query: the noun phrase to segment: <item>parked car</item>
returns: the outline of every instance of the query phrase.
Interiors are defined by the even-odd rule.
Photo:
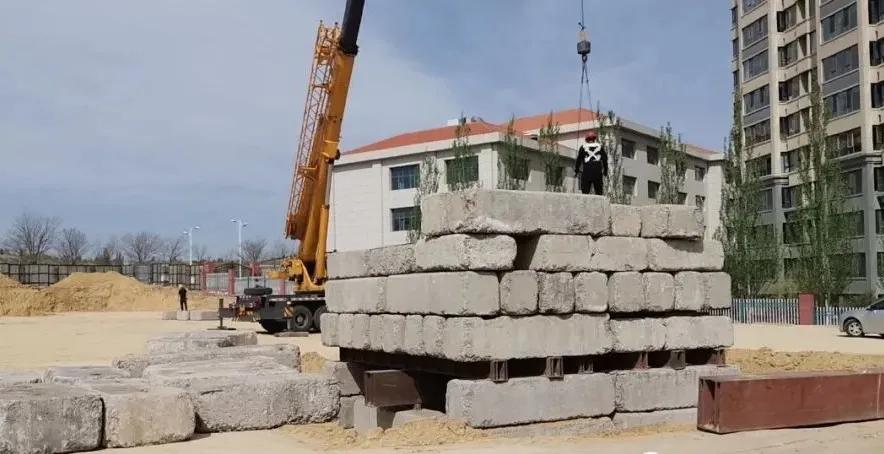
[[[868,334],[879,334],[884,335],[884,297],[875,303],[864,309],[859,309],[846,312],[840,316],[839,321],[840,331],[852,337],[861,336]]]

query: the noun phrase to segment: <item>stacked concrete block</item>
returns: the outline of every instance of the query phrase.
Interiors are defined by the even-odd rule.
[[[548,368],[560,357],[609,357],[614,365],[638,353],[721,348],[733,344],[732,327],[729,318],[707,315],[710,310],[730,307],[729,275],[722,273],[723,251],[719,242],[704,240],[703,216],[695,207],[667,205],[640,207],[612,205],[604,197],[519,191],[475,190],[431,195],[422,199],[422,239],[415,244],[332,254],[329,259],[328,313],[323,316],[323,344],[347,349],[459,362],[546,360]],[[605,416],[609,426],[614,411],[643,413],[619,423],[630,427],[668,418],[664,415],[649,416],[647,412],[680,410],[695,405],[698,365],[684,370],[650,369],[649,376],[674,390],[663,396],[648,396],[641,376],[618,378],[632,370],[574,375],[571,370],[559,381],[537,376],[513,378],[504,383],[455,379],[448,384],[447,405],[449,416],[463,418],[473,427],[496,427]],[[346,370],[343,366],[329,365],[331,376]]]
[[[213,348],[253,345],[257,345],[257,338],[254,331],[195,331],[193,332],[177,333],[160,336],[149,339],[146,344],[146,351],[151,354],[178,353]]]
[[[274,345],[252,345],[233,347],[195,350],[178,353],[129,355],[112,360],[113,367],[125,371],[132,377],[141,378],[145,369],[151,365],[169,364],[209,360],[226,361],[242,360],[257,356],[270,358],[283,366],[298,370],[300,363],[300,352],[297,346],[289,344],[278,344]]]

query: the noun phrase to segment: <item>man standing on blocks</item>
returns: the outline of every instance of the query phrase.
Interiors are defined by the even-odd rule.
[[[600,195],[604,195],[603,184],[603,180],[608,174],[608,161],[606,152],[603,147],[598,141],[598,137],[596,132],[590,130],[585,138],[585,143],[581,144],[576,160],[575,167],[575,177],[580,174],[580,187],[583,194],[590,194],[591,187],[595,194]]]

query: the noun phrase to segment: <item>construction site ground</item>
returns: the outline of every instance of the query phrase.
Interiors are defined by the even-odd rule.
[[[457,424],[431,423],[389,430],[381,436],[359,438],[333,424],[283,427],[275,430],[198,435],[197,439],[183,443],[127,449],[131,453],[262,452],[266,454],[337,451],[377,452],[394,447],[408,451],[489,453],[520,452],[559,452],[564,449],[592,453],[707,453],[881,452],[884,447],[884,421],[796,430],[765,431],[721,436],[697,432],[691,427],[661,427],[611,435],[520,439],[495,438]],[[142,351],[147,338],[168,332],[206,329],[217,325],[216,321],[197,322],[163,321],[157,312],[71,312],[44,316],[24,317],[0,317],[0,369],[39,369],[52,365],[108,364],[112,358]],[[806,326],[735,325],[735,347],[729,351],[728,361],[740,366],[745,373],[761,373],[782,370],[816,370],[884,368],[884,338],[877,336],[862,338],[847,338],[830,327]],[[300,346],[304,371],[318,371],[324,358],[337,359],[337,349],[322,346],[318,335],[296,338],[281,338],[260,334],[259,344],[292,343]],[[260,329],[257,324],[245,322],[224,322],[240,329]]]

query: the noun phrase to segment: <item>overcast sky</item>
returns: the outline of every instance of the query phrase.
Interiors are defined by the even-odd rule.
[[[231,250],[236,238],[231,216],[247,219],[246,237],[280,238],[316,29],[319,20],[340,21],[345,0],[0,0],[0,233],[5,233],[14,217],[24,210],[60,217],[66,226],[76,226],[98,241],[115,234],[145,230],[176,236],[191,225],[201,225],[194,242],[208,245],[214,255]],[[579,0],[367,0],[342,140],[344,150],[401,132],[439,126],[462,112],[499,123],[516,116],[576,107],[580,72],[576,49]],[[586,0],[586,20],[593,46],[590,71],[592,99],[630,119],[654,127],[669,121],[690,142],[718,150],[729,126],[731,80],[728,6],[722,2],[703,0]]]

